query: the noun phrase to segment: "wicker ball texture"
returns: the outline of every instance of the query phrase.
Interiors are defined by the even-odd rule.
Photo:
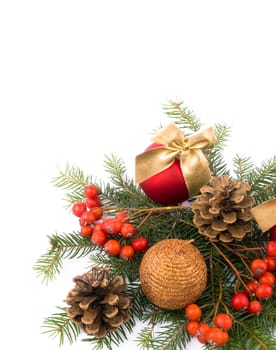
[[[149,301],[160,308],[170,310],[177,310],[183,308],[187,305],[196,301],[201,295],[206,288],[207,278],[207,269],[205,261],[199,250],[189,241],[178,239],[166,239],[157,243],[147,250],[142,259],[139,272],[142,290]]]

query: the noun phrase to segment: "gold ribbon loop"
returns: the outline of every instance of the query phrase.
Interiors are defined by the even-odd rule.
[[[251,211],[260,228],[262,232],[268,231],[271,228],[276,225],[276,198],[275,198],[268,200],[251,209]]]
[[[213,146],[215,142],[215,138],[213,128],[209,128],[187,137],[186,138],[182,131],[173,124],[169,124],[166,128],[162,129],[152,140],[153,142],[161,144],[162,146],[145,151],[136,157],[136,172],[135,177],[136,183],[140,183],[168,168],[174,163],[175,159],[180,159],[180,165],[190,196],[197,194],[199,189],[208,182],[211,175],[208,162],[201,150],[202,149]]]

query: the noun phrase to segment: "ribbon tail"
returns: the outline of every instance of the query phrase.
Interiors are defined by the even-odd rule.
[[[180,162],[182,172],[185,176],[185,180],[187,188],[188,188],[189,196],[192,197],[198,193],[200,188],[205,185],[209,180],[211,176],[211,173],[209,168],[209,164],[203,153],[198,149],[190,149],[189,152],[181,157]]]

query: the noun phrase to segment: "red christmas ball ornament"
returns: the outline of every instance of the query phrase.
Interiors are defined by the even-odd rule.
[[[175,159],[174,163],[168,168],[164,170],[159,173],[154,175],[139,184],[147,196],[148,196],[155,201],[165,205],[176,205],[188,199],[189,195],[187,187],[180,166],[180,161],[177,159]],[[156,143],[152,143],[146,150],[153,149],[163,145]]]
[[[276,225],[275,225],[269,229],[269,235],[270,241],[276,241]]]

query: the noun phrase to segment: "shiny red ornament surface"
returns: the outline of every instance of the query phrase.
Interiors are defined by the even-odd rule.
[[[272,227],[271,227],[269,231],[270,239],[272,241],[276,241],[276,225]]]
[[[140,185],[145,194],[155,201],[165,205],[176,205],[188,199],[189,195],[187,187],[180,167],[180,162],[177,158],[172,165],[168,168],[142,182]],[[156,143],[152,143],[146,150],[156,148],[162,146],[162,145]]]

